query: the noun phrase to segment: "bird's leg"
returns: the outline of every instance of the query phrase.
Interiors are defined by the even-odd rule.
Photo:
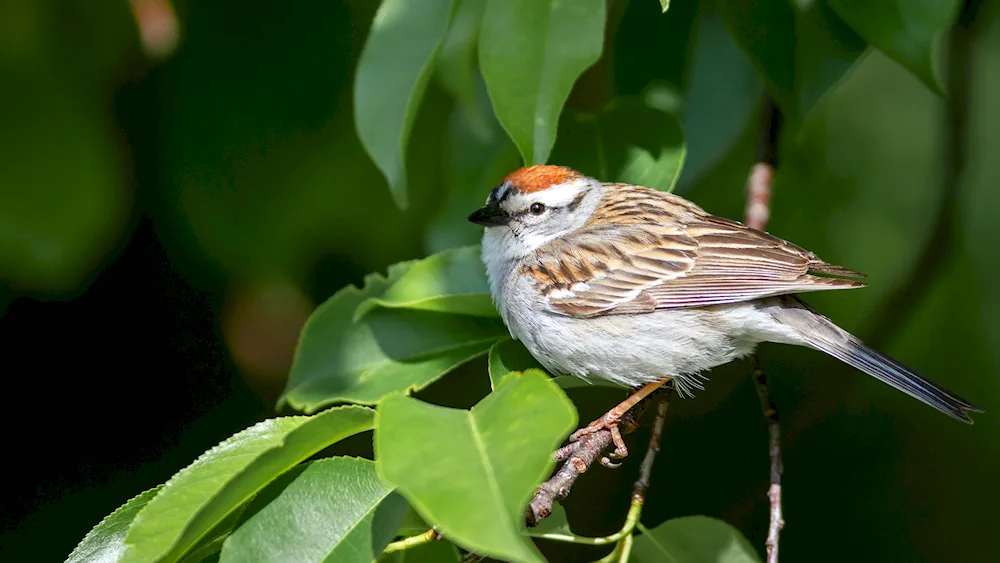
[[[615,446],[615,450],[609,457],[620,459],[627,457],[628,451],[621,434],[618,424],[624,415],[634,406],[669,381],[670,377],[651,383],[647,384],[635,391],[631,396],[585,427],[577,430],[568,438],[572,443],[585,436],[606,429],[611,432],[612,440]]]

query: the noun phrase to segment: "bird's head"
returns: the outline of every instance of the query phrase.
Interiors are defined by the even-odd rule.
[[[537,165],[519,169],[505,177],[501,183],[491,191],[484,206],[478,209],[468,217],[469,221],[486,227],[484,235],[484,252],[497,252],[507,258],[516,258],[525,255],[552,240],[570,233],[583,226],[597,207],[603,193],[602,183],[569,168],[549,165]]]

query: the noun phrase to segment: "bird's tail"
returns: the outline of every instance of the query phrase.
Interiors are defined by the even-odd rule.
[[[972,423],[969,412],[984,412],[981,408],[950,392],[891,358],[866,346],[863,342],[837,326],[826,317],[814,311],[794,296],[784,296],[782,306],[769,309],[779,321],[796,329],[806,344],[850,365],[960,421]]]

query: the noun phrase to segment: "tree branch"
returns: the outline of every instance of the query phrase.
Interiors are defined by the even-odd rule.
[[[553,456],[557,462],[564,462],[557,472],[548,480],[541,485],[526,510],[525,517],[528,526],[532,527],[551,514],[553,504],[567,497],[574,483],[596,460],[605,465],[610,465],[610,459],[601,455],[612,443],[612,433],[608,430],[602,430],[586,435],[556,451]],[[658,390],[642,400],[623,416],[618,426],[622,434],[632,433],[638,426],[638,422],[653,397],[670,391]]]
[[[762,231],[766,230],[770,215],[770,203],[775,170],[778,164],[778,142],[783,120],[780,109],[770,95],[766,95],[759,125],[757,140],[757,157],[748,178],[746,199],[745,224],[750,227]],[[770,397],[768,377],[754,355],[753,360],[753,380],[767,425],[769,437],[770,481],[768,496],[770,503],[770,518],[766,546],[768,563],[778,563],[779,534],[784,525],[781,502],[781,480],[782,466],[780,444],[780,427],[777,407]]]
[[[784,525],[781,502],[781,475],[783,470],[780,446],[780,426],[779,417],[776,405],[770,397],[767,376],[760,365],[757,357],[753,355],[753,377],[763,413],[767,422],[769,438],[770,482],[768,493],[770,504],[770,519],[766,546],[768,563],[776,563],[778,559],[779,534]]]
[[[644,499],[645,493],[649,486],[652,467],[656,455],[659,451],[663,428],[669,403],[668,399],[669,395],[668,392],[659,402],[651,433],[650,441],[647,450],[646,454],[640,467],[639,476],[635,483],[633,491],[633,497],[638,497]]]

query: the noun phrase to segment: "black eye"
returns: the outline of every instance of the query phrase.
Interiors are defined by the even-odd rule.
[[[541,215],[546,209],[544,205],[536,202],[530,206],[529,211],[534,215]]]

